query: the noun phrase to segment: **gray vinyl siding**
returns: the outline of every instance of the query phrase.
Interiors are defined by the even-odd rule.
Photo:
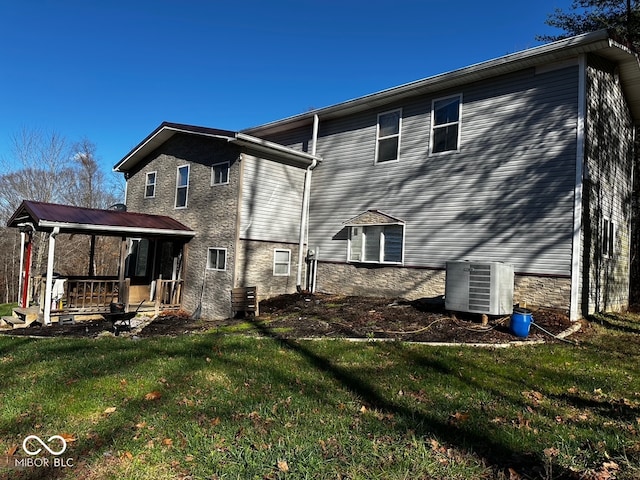
[[[467,86],[335,120],[320,121],[319,153],[324,160],[313,174],[310,219],[310,246],[320,246],[320,260],[346,263],[348,235],[343,223],[367,209],[377,209],[405,221],[404,266],[444,268],[446,260],[473,259],[511,262],[519,273],[570,275],[575,174],[578,71],[577,66],[536,75],[533,68],[487,82]],[[429,147],[432,99],[462,93],[461,139],[460,151],[429,155]],[[403,108],[400,162],[374,165],[377,114],[394,108]]]
[[[299,168],[261,159],[245,154],[243,158],[243,180],[240,222],[240,238],[245,239],[295,243],[299,241],[299,229],[305,170]]]

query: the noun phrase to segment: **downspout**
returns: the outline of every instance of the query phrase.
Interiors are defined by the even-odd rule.
[[[296,284],[296,288],[298,292],[302,292],[302,270],[304,262],[304,247],[308,221],[310,192],[312,172],[317,165],[317,160],[313,159],[312,163],[307,168],[305,174],[301,215],[299,235],[298,260],[298,264]],[[316,156],[319,124],[319,115],[314,115],[312,139],[312,155]]]
[[[52,289],[53,285],[53,278],[52,280],[54,266],[55,246],[55,238],[60,232],[60,228],[55,226],[49,237],[49,247],[46,278],[44,302],[44,322],[47,326],[51,324]]]

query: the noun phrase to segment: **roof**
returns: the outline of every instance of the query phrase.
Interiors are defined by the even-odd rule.
[[[403,224],[406,222],[378,210],[368,210],[343,223],[347,226],[372,225]]]
[[[628,47],[612,39],[606,29],[572,37],[511,54],[456,70],[419,80],[324,108],[313,110],[291,117],[243,130],[244,132],[260,136],[271,134],[312,123],[315,114],[322,120],[338,117],[381,106],[417,95],[432,93],[524,69],[575,59],[581,54],[595,53],[616,63],[619,69],[620,79],[636,124],[640,124],[640,62],[637,54]]]
[[[165,121],[118,162],[112,169],[118,172],[126,172],[131,170],[142,160],[153,151],[175,135],[180,133],[220,139],[237,145],[252,154],[262,155],[280,162],[303,168],[307,167],[320,160],[320,157],[292,149],[276,143],[263,140],[244,133],[198,126],[166,122]]]
[[[52,231],[57,227],[63,233],[78,233],[111,236],[170,236],[191,237],[195,235],[194,231],[170,217],[112,210],[95,209],[48,203],[24,200],[8,222],[7,226],[17,228],[31,224],[38,231]]]

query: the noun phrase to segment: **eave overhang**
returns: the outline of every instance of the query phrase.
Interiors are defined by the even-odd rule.
[[[315,115],[324,120],[351,114],[377,107],[382,107],[418,95],[429,94],[460,87],[467,84],[529,68],[533,68],[574,59],[583,54],[594,53],[613,61],[618,65],[620,77],[633,116],[637,124],[640,124],[640,62],[637,54],[627,47],[611,39],[606,29],[572,37],[469,66],[464,68],[426,78],[327,107],[314,110],[280,120],[243,130],[242,132],[257,136],[267,136],[286,130],[311,124]]]
[[[301,168],[306,168],[322,159],[319,157],[271,142],[263,140],[254,136],[244,133],[176,123],[164,122],[157,128],[113,167],[113,171],[125,173],[132,170],[137,164],[172,137],[179,133],[219,139],[237,145],[244,151],[253,155],[260,156],[286,164]]]
[[[108,236],[139,237],[180,237],[187,240],[195,236],[196,232],[170,217],[129,212],[86,208],[30,201],[24,200],[7,223],[8,227],[27,229],[32,229],[36,231],[51,232],[57,229],[62,233]]]

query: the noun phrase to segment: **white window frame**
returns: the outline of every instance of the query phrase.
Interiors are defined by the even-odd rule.
[[[189,163],[184,165],[177,166],[176,175],[176,188],[174,208],[178,209],[187,208],[188,204],[189,183],[190,177],[190,167]],[[179,185],[180,175],[180,170],[184,168],[188,169],[187,170],[186,179],[186,185]],[[178,205],[178,197],[179,199],[178,193],[180,189],[185,189],[185,201],[184,205]]]
[[[353,225],[349,226],[349,232],[347,248],[347,263],[353,263],[376,264],[397,265],[404,264],[406,225],[402,223],[386,223],[384,224],[373,224]],[[392,226],[400,227],[402,236],[401,255],[400,261],[387,261],[384,259],[385,245],[385,237],[384,228]],[[364,229],[371,229],[375,227],[383,228],[379,235],[378,242],[378,254],[379,256],[377,260],[365,259],[367,243],[367,233]],[[359,259],[352,259],[352,237],[354,228],[358,228],[362,239],[360,243]]]
[[[602,222],[601,239],[601,253],[604,258],[612,258],[615,254],[615,241],[617,228],[615,222],[609,217],[604,217]]]
[[[398,163],[400,160],[401,138],[402,126],[402,108],[396,109],[379,113],[377,117],[376,132],[375,164],[381,164]],[[382,136],[381,133],[380,118],[386,115],[395,114],[398,113],[398,132],[394,134]],[[380,150],[380,143],[386,140],[392,139],[397,138],[397,150],[395,159],[385,160],[379,160]]]
[[[439,155],[454,152],[460,152],[460,145],[462,126],[462,117],[463,95],[459,94],[436,98],[432,100],[431,117],[430,147],[429,149],[430,155]],[[443,123],[439,125],[435,125],[436,109],[436,103],[454,98],[458,98],[458,120],[454,122]],[[435,143],[435,136],[436,130],[448,127],[453,125],[457,125],[457,129],[456,148],[436,152],[434,151]]]
[[[209,247],[207,251],[206,265],[206,269],[212,271],[227,271],[227,249],[219,247]],[[216,253],[216,265],[212,266],[210,261],[211,259],[211,254],[215,251]],[[222,253],[223,257],[224,264],[222,269],[218,266],[219,254]]]
[[[213,164],[211,168],[211,186],[220,185],[225,185],[229,184],[230,168],[230,164],[229,160],[224,162],[218,162]],[[216,181],[216,167],[224,166],[222,165],[226,166],[226,181]]]
[[[155,198],[156,194],[157,178],[157,171],[152,171],[146,173],[145,187],[144,198]],[[152,195],[148,195],[148,191],[149,187],[152,187],[153,191]],[[151,175],[153,175],[153,183],[149,180]]]
[[[273,276],[290,276],[291,258],[291,249],[274,249],[273,262]],[[277,253],[287,253],[287,259],[286,263],[277,261]],[[286,265],[286,273],[279,273],[275,270],[277,265]]]

